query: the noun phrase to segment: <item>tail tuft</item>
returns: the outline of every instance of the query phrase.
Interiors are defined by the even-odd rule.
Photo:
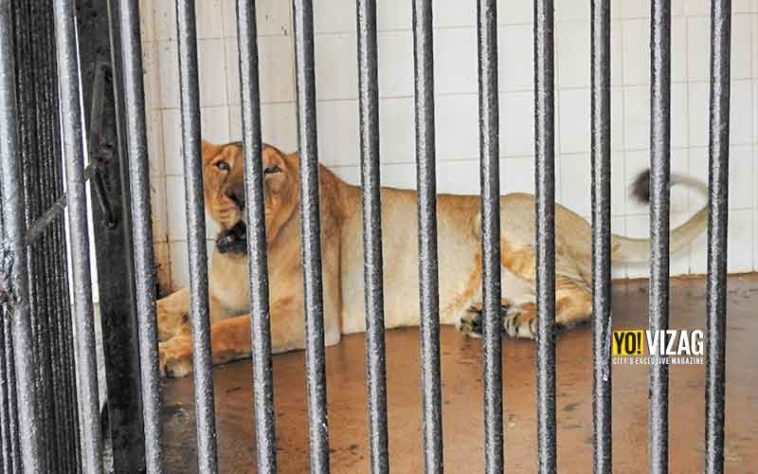
[[[645,203],[650,203],[650,170],[648,169],[640,173],[634,180],[630,186],[630,192],[631,196],[640,202]]]
[[[684,223],[671,231],[669,251],[673,254],[682,249],[706,229],[708,218],[708,205],[706,204]],[[612,244],[615,248],[612,256],[616,261],[629,262],[647,262],[650,258],[650,239],[638,238],[630,238],[613,234],[612,239]],[[638,174],[630,186],[630,193],[633,198],[645,204],[651,203],[650,182],[651,174],[649,169]],[[684,185],[708,199],[708,187],[702,182],[691,177],[672,173],[670,177],[670,185]]]

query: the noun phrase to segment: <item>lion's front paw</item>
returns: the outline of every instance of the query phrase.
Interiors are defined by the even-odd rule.
[[[469,337],[480,338],[482,337],[482,308],[478,306],[473,306],[468,308],[458,321],[458,330]]]
[[[167,341],[159,343],[159,370],[161,376],[170,377],[183,377],[187,375],[191,372],[193,367],[191,338],[183,337],[175,337]]]

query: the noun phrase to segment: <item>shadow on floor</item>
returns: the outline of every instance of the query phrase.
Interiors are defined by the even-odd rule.
[[[729,277],[727,360],[726,472],[758,472],[758,375],[754,350],[758,334],[758,275]],[[465,337],[449,326],[441,334],[442,347],[444,462],[447,472],[483,472],[482,378],[480,341]],[[351,335],[327,351],[331,468],[332,473],[368,473],[364,335]],[[592,471],[592,371],[591,328],[586,326],[559,335],[557,342],[557,365],[558,472],[587,473]],[[386,334],[391,471],[395,473],[422,473],[418,355],[418,330],[411,328],[390,331]],[[504,409],[507,473],[536,472],[535,363],[533,342],[503,339]],[[241,361],[214,369],[220,467],[223,473],[255,473],[250,361]],[[613,365],[613,472],[646,473],[647,407],[647,366]],[[670,473],[702,471],[704,424],[704,366],[671,366],[670,380]],[[308,472],[307,425],[303,352],[275,356],[274,361],[279,473]],[[196,472],[192,378],[164,381],[164,439],[167,471],[178,473]],[[705,281],[701,279],[674,280],[671,297],[671,327],[703,330],[705,323]],[[618,282],[613,287],[614,329],[643,328],[647,323],[647,282]]]

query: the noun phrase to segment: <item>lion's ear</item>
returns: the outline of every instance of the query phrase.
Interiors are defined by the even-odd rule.
[[[263,165],[264,169],[271,169],[276,167],[281,170],[285,169],[287,165],[286,161],[282,152],[275,147],[264,143],[262,156],[263,160]]]

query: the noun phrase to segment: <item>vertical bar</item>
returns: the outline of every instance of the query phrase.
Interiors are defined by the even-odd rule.
[[[711,474],[723,473],[724,447],[725,369],[726,327],[728,199],[730,80],[731,0],[713,0],[711,4],[711,62],[709,172],[708,276],[707,284],[706,391],[705,472]]]
[[[80,407],[80,426],[84,471],[91,473],[102,472],[102,447],[94,332],[94,323],[90,271],[86,192],[83,169],[84,159],[83,132],[81,110],[80,82],[78,64],[78,52],[75,35],[74,8],[72,0],[56,0],[54,4],[56,45],[58,57],[63,144],[66,167],[67,205],[70,228],[70,244],[73,284],[73,306],[76,334],[76,354],[78,395]]]
[[[250,290],[254,405],[258,473],[275,473],[277,468],[276,455],[275,415],[273,396],[273,379],[271,353],[270,316],[267,259],[267,245],[265,223],[265,205],[263,193],[262,149],[258,57],[255,1],[237,0],[238,42],[239,51],[243,134],[245,165],[245,181],[247,212],[248,257]]]
[[[6,373],[11,375],[15,371],[15,386],[18,394],[8,392],[10,401],[9,410],[12,422],[16,415],[18,422],[11,425],[12,432],[18,431],[21,459],[13,452],[14,469],[20,471],[23,458],[23,472],[33,474],[40,472],[40,438],[35,411],[36,397],[33,374],[33,346],[24,240],[23,191],[21,187],[21,172],[20,168],[15,85],[11,0],[0,0],[0,158],[2,189],[3,233],[2,237],[4,250],[8,255],[2,262],[2,287],[6,317],[11,320],[10,327],[6,326],[13,334],[5,334],[5,347],[9,348],[12,340],[12,350],[6,355],[16,363],[6,365]],[[24,426],[23,430],[14,430],[14,426]]]
[[[482,317],[485,443],[485,471],[491,474],[503,472],[503,397],[502,392],[501,299],[500,222],[499,144],[498,140],[499,120],[498,95],[497,14],[495,0],[479,0],[477,4],[478,18],[479,111],[481,172],[482,254],[483,284],[483,310]]]
[[[16,1],[14,5],[14,35],[16,78],[17,123],[20,152],[18,159],[22,162],[24,214],[27,228],[39,213],[40,195],[38,171],[40,161],[33,149],[38,140],[35,119],[34,81],[35,67],[31,38],[30,2]],[[52,398],[49,381],[50,373],[46,351],[50,347],[44,326],[44,314],[39,311],[44,302],[43,290],[40,285],[40,244],[36,243],[27,244],[26,253],[27,263],[30,316],[32,322],[35,351],[34,355],[35,381],[37,389],[37,412],[42,460],[40,467],[48,472],[51,468],[51,458],[55,451],[52,445],[49,426],[51,410],[48,400]]]
[[[362,200],[365,299],[366,311],[366,362],[368,397],[370,464],[372,474],[389,473],[386,401],[386,375],[385,358],[383,272],[379,137],[376,0],[357,0],[360,125]]]
[[[191,320],[193,333],[194,383],[198,468],[200,473],[214,473],[218,471],[217,460],[209,310],[207,262],[207,256],[203,185],[197,47],[194,0],[177,0],[176,7],[178,41],[180,96],[182,131],[182,150],[184,165],[190,283]]]
[[[611,203],[610,193],[611,189],[610,80],[610,0],[593,0],[591,7],[592,90],[591,101],[592,202],[593,256],[592,264],[593,314],[593,473],[598,474],[611,474],[612,463],[611,346],[612,321],[611,316]]]
[[[555,229],[554,218],[555,196],[554,143],[554,32],[553,0],[535,0],[535,108],[536,196],[537,265],[536,278],[537,319],[536,343],[538,452],[539,473],[556,473],[555,370]]]
[[[653,0],[651,19],[651,203],[650,211],[651,243],[651,272],[649,302],[649,326],[651,330],[666,330],[669,324],[668,308],[669,300],[669,227],[670,128],[670,0]],[[662,474],[668,472],[668,366],[663,364],[649,366],[649,446],[648,461],[650,474]]]
[[[418,241],[419,253],[421,368],[425,473],[443,472],[442,445],[441,380],[439,344],[439,297],[437,239],[434,101],[432,14],[432,0],[413,0],[413,32],[414,44],[416,157],[418,200]]]
[[[56,396],[61,416],[57,422],[63,424],[63,433],[68,433],[59,441],[63,444],[68,469],[73,469],[81,463],[81,448],[78,421],[76,374],[71,307],[69,296],[67,251],[64,218],[51,223],[46,236],[49,265],[46,272],[51,280],[49,288],[54,298],[49,301],[49,313],[55,333],[52,355],[57,366],[54,374],[59,380]],[[59,114],[59,89],[54,28],[54,11],[51,0],[31,1],[31,30],[35,32],[44,31],[49,32],[41,37],[33,33],[30,39],[40,55],[35,57],[40,74],[37,78],[35,102],[38,116],[37,126],[36,149],[31,152],[42,165],[46,176],[43,180],[43,187],[49,193],[42,208],[49,208],[64,191],[63,184],[64,179]]]
[[[156,295],[155,267],[150,210],[150,193],[145,118],[145,110],[141,60],[142,56],[138,0],[123,0],[118,3],[118,9],[122,63],[123,67],[126,122],[126,137],[129,160],[129,176],[131,195],[131,213],[134,229],[134,244],[136,303],[138,318],[139,345],[145,445],[146,470],[150,474],[163,472],[162,459],[160,413],[160,390],[158,370],[157,330],[155,301]]]
[[[10,447],[9,457],[10,461],[6,466],[10,472],[16,473],[22,471],[22,459],[20,433],[18,426],[20,417],[18,412],[20,411],[17,394],[18,380],[15,373],[15,358],[13,341],[15,328],[14,324],[10,317],[6,317],[12,313],[10,309],[5,311],[3,321],[3,341],[6,351],[5,368],[6,378],[4,387],[7,395],[8,424]],[[0,139],[4,136],[0,130]],[[7,169],[3,163],[3,170]],[[7,123],[4,119],[1,123]],[[3,239],[5,239],[5,233],[3,233]]]
[[[324,334],[322,273],[320,235],[319,189],[314,62],[313,9],[311,0],[293,0],[295,44],[298,130],[301,181],[300,186],[300,204],[302,235],[302,254],[304,281],[306,356],[306,370],[308,397],[310,467],[312,473],[325,473],[329,471],[329,459]]]
[[[81,459],[81,446],[78,426],[79,414],[76,390],[76,369],[74,351],[72,312],[69,291],[69,274],[65,222],[61,217],[53,226],[51,234],[52,239],[55,289],[57,296],[55,316],[57,321],[57,332],[62,335],[58,354],[65,384],[61,399],[67,408],[65,415],[66,432],[70,434],[66,442],[66,451],[73,464],[78,465]],[[41,113],[47,120],[44,130],[50,135],[43,141],[43,146],[51,153],[49,171],[51,175],[51,190],[56,198],[64,194],[64,184],[63,153],[60,133],[59,114],[60,103],[59,98],[58,73],[55,60],[56,50],[54,34],[45,35],[45,57],[42,61],[50,66],[50,73],[44,75],[45,91],[52,91],[51,96],[46,98],[49,107]],[[50,30],[54,29],[54,13],[51,0],[43,2],[33,2],[40,14],[44,16],[44,20],[38,28]]]
[[[17,460],[13,447],[12,417],[14,413],[14,405],[11,404],[10,391],[16,388],[10,385],[11,377],[9,372],[8,359],[9,353],[11,349],[6,343],[6,333],[9,327],[7,323],[8,319],[8,315],[5,309],[1,309],[2,321],[0,321],[0,435],[2,450],[2,457],[0,465],[3,474],[11,474],[19,470],[13,466]]]

